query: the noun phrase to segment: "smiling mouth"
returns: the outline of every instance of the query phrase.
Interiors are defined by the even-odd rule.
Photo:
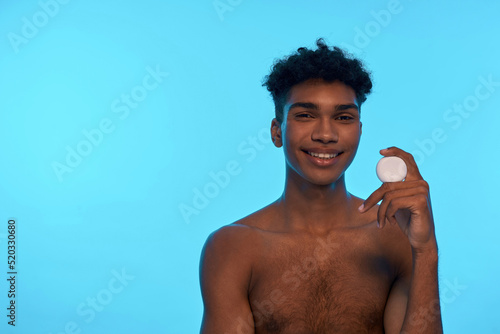
[[[316,158],[325,159],[325,160],[332,159],[340,155],[343,152],[340,152],[332,154],[322,153],[317,153],[308,151],[304,151],[308,154]]]

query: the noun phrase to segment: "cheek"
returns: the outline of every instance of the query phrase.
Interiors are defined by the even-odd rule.
[[[300,132],[298,127],[290,126],[288,126],[284,131],[283,133],[284,137],[284,141],[289,144],[293,144],[298,141],[300,136]]]
[[[300,127],[288,126],[283,133],[283,151],[288,162],[294,164],[296,163],[300,154],[299,150],[304,141],[304,129]]]
[[[344,129],[343,133],[339,136],[344,139],[343,140],[346,146],[351,147],[357,147],[359,143],[361,134],[361,130],[359,126],[352,126],[354,127],[348,129]]]

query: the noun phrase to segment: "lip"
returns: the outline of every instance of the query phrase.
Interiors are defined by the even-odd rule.
[[[305,149],[307,150],[302,150],[305,155],[307,156],[308,160],[314,164],[315,165],[321,167],[325,167],[333,165],[338,162],[339,158],[343,152],[343,151],[336,150],[332,149]],[[318,153],[333,154],[339,154],[335,157],[330,159],[325,159],[314,157],[307,153],[308,152]]]
[[[321,153],[330,154],[337,154],[342,152],[342,151],[335,149],[316,148],[305,148],[301,150],[305,152]]]

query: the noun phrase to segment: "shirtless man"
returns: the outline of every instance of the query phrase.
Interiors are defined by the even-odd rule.
[[[380,150],[383,156],[398,156],[406,162],[409,171],[404,182],[384,183],[364,201],[347,191],[344,176],[356,153],[361,135],[360,108],[372,86],[370,76],[359,61],[348,56],[338,48],[330,49],[320,38],[315,51],[301,47],[295,54],[276,63],[264,84],[272,94],[276,108],[276,118],[272,120],[271,134],[274,145],[283,148],[286,164],[286,182],[282,196],[264,208],[232,224],[222,227],[210,235],[205,243],[200,262],[200,278],[204,309],[201,334],[285,333],[304,334],[349,333],[442,333],[437,273],[438,254],[428,184],[423,180],[411,155],[396,147]]]

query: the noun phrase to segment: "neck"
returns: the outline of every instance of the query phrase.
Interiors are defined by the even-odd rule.
[[[350,216],[352,203],[352,197],[346,190],[344,174],[334,183],[326,185],[319,185],[308,182],[298,175],[295,177],[287,172],[284,192],[278,202],[284,213],[286,227],[291,230],[304,230],[315,234],[322,233],[326,233],[333,228],[347,226],[350,220]]]

